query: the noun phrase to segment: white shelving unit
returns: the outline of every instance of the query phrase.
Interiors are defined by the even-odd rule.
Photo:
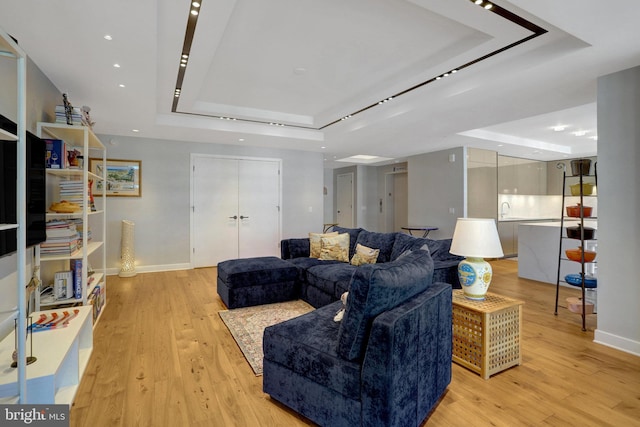
[[[28,404],[64,404],[71,405],[91,355],[93,346],[92,307],[75,307],[64,310],[68,311],[79,310],[77,316],[70,321],[67,326],[33,333],[29,338],[29,345],[33,340],[33,354],[37,359],[35,363],[29,365],[26,380],[26,388],[29,398]],[[0,374],[0,403],[12,403],[13,396],[18,392],[16,369],[1,369]],[[15,337],[13,333],[0,342],[0,360],[9,360],[13,351]],[[36,312],[31,315],[35,323],[41,312]]]
[[[26,282],[25,278],[26,262],[26,113],[26,54],[7,33],[0,29],[0,60],[9,60],[15,62],[17,71],[17,82],[16,113],[17,135],[4,131],[0,131],[0,138],[4,140],[17,141],[17,201],[16,205],[17,211],[17,224],[0,224],[1,230],[17,229],[16,282],[18,289],[17,314],[17,337],[12,335],[11,345],[12,350],[17,347],[18,362],[17,371],[14,371],[16,386],[13,402],[27,403],[26,370]]]
[[[41,255],[39,246],[36,250],[35,265],[39,266],[43,287],[51,284],[55,271],[69,270],[69,260],[82,259],[82,295],[81,299],[71,298],[45,302],[41,300],[40,294],[36,292],[36,310],[56,308],[65,305],[85,305],[90,304],[89,298],[96,287],[100,286],[103,293],[102,299],[106,302],[106,248],[105,244],[106,232],[106,194],[95,199],[97,210],[91,211],[89,196],[87,191],[90,179],[94,182],[94,189],[97,182],[104,182],[106,177],[97,175],[89,171],[89,158],[99,158],[106,165],[106,148],[89,127],[83,126],[74,126],[65,124],[39,122],[37,126],[38,137],[63,140],[69,148],[75,148],[82,153],[84,160],[82,169],[47,169],[47,205],[61,201],[59,190],[59,181],[64,180],[83,181],[83,211],[74,214],[49,212],[46,214],[47,220],[60,219],[81,219],[84,230],[82,240],[82,247],[70,255],[60,256]],[[94,273],[89,276],[87,268],[91,263]],[[92,240],[87,239],[90,227],[94,236]]]

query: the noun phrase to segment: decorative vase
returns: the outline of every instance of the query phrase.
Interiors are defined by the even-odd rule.
[[[119,273],[119,277],[132,277],[137,275],[135,267],[134,235],[134,230],[135,222],[127,220],[122,220],[121,250],[121,269]]]
[[[474,300],[484,300],[490,284],[492,276],[492,270],[491,265],[482,258],[469,257],[459,263],[458,270],[458,278],[466,298]]]

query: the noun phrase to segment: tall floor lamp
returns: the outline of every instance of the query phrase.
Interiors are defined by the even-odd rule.
[[[119,273],[119,277],[131,277],[136,276],[135,263],[134,238],[134,232],[135,222],[127,220],[122,220],[121,241],[121,269]]]

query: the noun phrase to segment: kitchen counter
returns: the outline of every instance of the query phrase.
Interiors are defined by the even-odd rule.
[[[559,221],[559,218],[541,218],[521,217],[506,217],[502,218],[498,218],[498,222],[540,222]]]
[[[524,278],[548,283],[556,284],[560,249],[560,220],[551,222],[525,222],[519,224],[518,237],[518,276]],[[563,278],[566,274],[580,272],[580,263],[568,261],[562,261],[559,277]],[[562,254],[564,258],[564,250],[580,246],[580,240],[562,238]],[[579,225],[580,220],[564,220],[564,228]],[[597,220],[584,220],[584,226],[593,228],[597,230]],[[596,264],[588,264],[586,273],[595,274]],[[597,241],[590,241],[590,245],[597,245]],[[562,230],[562,236],[566,236],[566,231]]]

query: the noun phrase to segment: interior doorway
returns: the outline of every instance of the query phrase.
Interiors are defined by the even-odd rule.
[[[408,176],[407,172],[392,172],[385,174],[385,203],[386,209],[384,210],[385,222],[385,232],[400,232],[402,227],[408,225]]]
[[[353,186],[354,182],[354,173],[346,173],[337,175],[337,211],[336,222],[342,227],[349,228],[353,228],[354,224],[354,190]]]
[[[279,256],[280,229],[281,219],[280,161],[271,159],[230,158],[201,155],[192,155],[192,264],[195,268],[213,266],[224,260],[262,256]]]

